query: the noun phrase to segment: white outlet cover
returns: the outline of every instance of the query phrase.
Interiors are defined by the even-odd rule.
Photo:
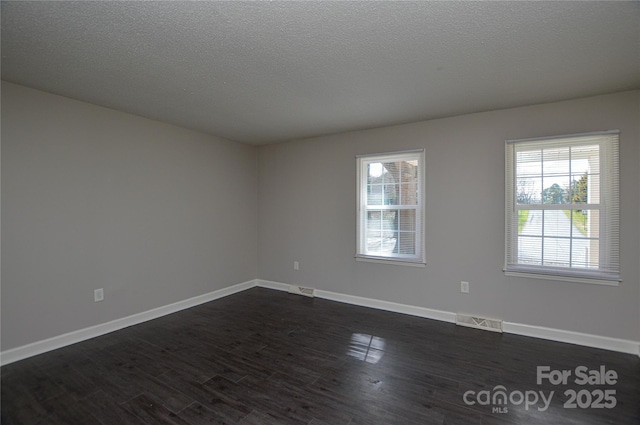
[[[104,293],[103,288],[98,289],[94,290],[94,302],[99,302],[104,300]]]
[[[463,293],[469,293],[469,282],[463,281],[461,282],[460,291]]]

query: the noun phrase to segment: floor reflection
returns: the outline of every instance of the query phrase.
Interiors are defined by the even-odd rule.
[[[378,363],[384,354],[385,343],[385,339],[367,334],[353,333],[351,337],[350,345],[347,354],[350,356],[368,363],[374,364]]]

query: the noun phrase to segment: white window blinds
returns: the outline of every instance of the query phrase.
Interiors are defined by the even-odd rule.
[[[537,139],[510,140],[506,142],[506,178],[505,271],[613,281],[619,281],[619,131],[602,132]]]

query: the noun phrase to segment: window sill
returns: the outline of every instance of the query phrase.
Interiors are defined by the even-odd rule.
[[[608,280],[604,279],[570,276],[557,275],[538,273],[515,271],[511,271],[503,270],[505,276],[540,279],[548,280],[573,282],[609,286],[619,286],[620,280]]]
[[[377,257],[370,257],[356,256],[355,259],[360,262],[365,262],[394,265],[403,266],[415,267],[422,268],[426,267],[426,263],[422,262],[409,261],[405,261],[397,259],[393,259]]]

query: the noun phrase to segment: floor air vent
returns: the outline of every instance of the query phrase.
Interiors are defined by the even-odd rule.
[[[502,332],[502,320],[493,319],[466,315],[460,314],[456,314],[456,324],[459,325],[464,326],[496,332]]]
[[[290,285],[288,291],[289,293],[301,295],[309,297],[314,297],[315,295],[315,290],[312,288],[308,288],[294,285]]]

